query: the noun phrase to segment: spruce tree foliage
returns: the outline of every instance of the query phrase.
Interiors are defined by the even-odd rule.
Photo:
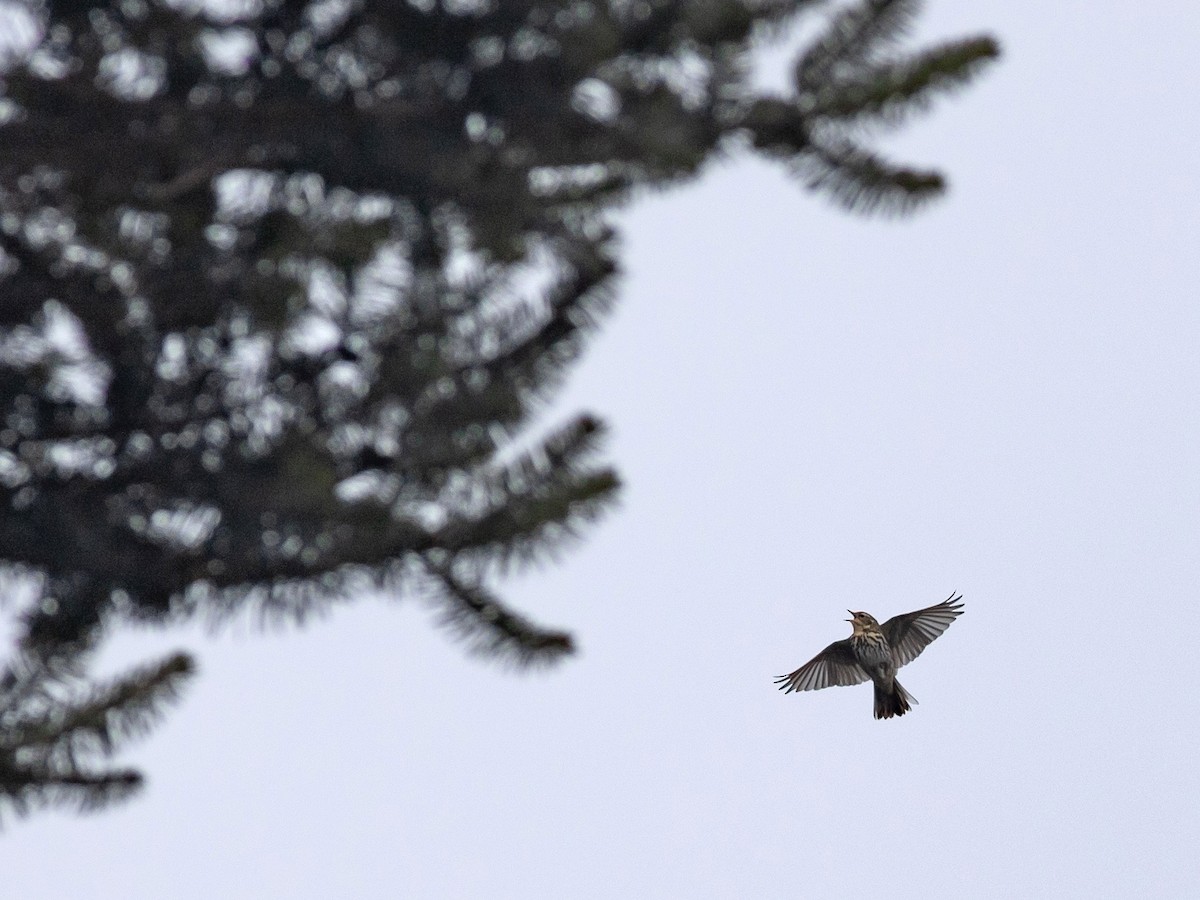
[[[552,663],[572,651],[572,637],[512,611],[494,587],[506,568],[549,557],[615,500],[619,478],[598,456],[604,427],[585,413],[539,435],[532,423],[612,301],[618,264],[609,212],[641,191],[693,179],[714,156],[753,149],[783,161],[806,184],[852,210],[904,212],[943,191],[942,176],[885,161],[870,145],[873,127],[888,127],[974,75],[998,50],[986,37],[910,52],[899,47],[916,0],[863,0],[827,11],[824,31],[800,54],[786,95],[763,93],[750,80],[752,50],[819,3],[794,0],[2,0],[0,15],[0,553],[17,640],[0,675],[0,793],[19,808],[66,799],[88,809],[129,794],[137,775],[99,766],[126,738],[147,728],[189,675],[191,662],[179,655],[99,685],[87,672],[101,635],[127,621],[246,615],[290,622],[362,595],[422,594],[474,650],[522,665]]]
[[[0,684],[0,795],[16,813],[26,813],[33,806],[51,803],[72,805],[87,812],[128,796],[142,786],[141,774],[131,769],[114,769],[103,763],[129,738],[148,730],[190,675],[194,664],[186,654],[179,653],[104,683],[86,677],[90,653],[77,647],[58,653],[21,654],[8,667]]]

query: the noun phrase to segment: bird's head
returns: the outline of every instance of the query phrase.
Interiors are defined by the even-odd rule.
[[[848,621],[852,624],[854,635],[870,632],[876,632],[880,630],[879,622],[869,613],[858,611],[846,610],[851,613],[851,617]]]

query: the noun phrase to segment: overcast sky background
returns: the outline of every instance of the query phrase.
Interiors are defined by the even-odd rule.
[[[953,179],[948,199],[899,223],[851,217],[806,194],[776,168],[744,159],[716,167],[697,185],[646,200],[625,217],[627,275],[617,310],[545,423],[587,407],[613,425],[610,453],[628,483],[621,507],[560,563],[504,584],[512,605],[576,631],[582,654],[554,671],[520,676],[468,657],[418,604],[358,603],[301,632],[204,638],[198,631],[122,638],[108,657],[113,666],[182,644],[198,652],[202,674],[162,727],[125,757],[150,775],[141,798],[95,817],[43,812],[0,834],[0,896],[15,898],[484,898],[1065,897],[1200,897],[1200,731],[1195,684],[1200,641],[1200,266],[1196,222],[1200,188],[1200,5],[931,1],[919,38],[994,32],[1006,55],[976,86],[944,102],[885,146],[902,160],[940,165]],[[873,721],[869,686],[782,696],[771,682],[848,632],[847,606],[886,617],[940,601],[962,590],[967,613],[901,676],[921,704],[901,720]]]

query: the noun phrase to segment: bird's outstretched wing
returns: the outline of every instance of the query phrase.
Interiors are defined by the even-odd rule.
[[[894,662],[897,668],[905,665],[913,660],[934,640],[944,632],[963,611],[960,595],[952,595],[948,600],[934,606],[893,617],[882,624],[881,628],[891,647]]]
[[[868,680],[870,676],[857,664],[851,646],[851,642],[848,638],[833,643],[807,663],[788,675],[779,676],[775,679],[780,689],[786,692],[816,690],[832,686],[843,686],[859,684]]]

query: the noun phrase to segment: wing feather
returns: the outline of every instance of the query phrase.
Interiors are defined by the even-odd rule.
[[[780,689],[788,693],[795,691],[817,690],[832,686],[843,686],[859,684],[869,680],[869,675],[856,663],[849,638],[833,643],[811,660],[790,674],[778,676],[775,680]]]
[[[897,668],[904,666],[916,658],[929,644],[943,633],[964,610],[960,595],[953,595],[945,601],[930,607],[894,617],[882,624],[881,628],[891,647],[894,661]]]

